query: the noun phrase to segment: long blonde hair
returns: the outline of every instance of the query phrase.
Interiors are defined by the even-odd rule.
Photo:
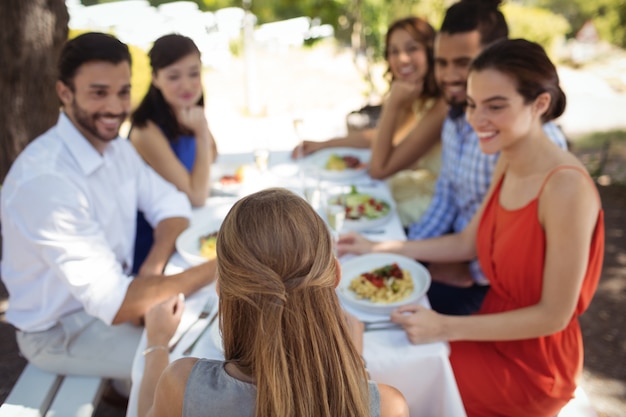
[[[272,188],[247,196],[236,203],[224,220],[217,241],[218,275],[220,294],[220,316],[226,361],[235,363],[240,370],[253,377],[257,385],[256,417],[282,417],[369,416],[369,395],[366,372],[360,357],[353,345],[334,288],[338,272],[330,235],[324,222],[305,200],[285,189]]]

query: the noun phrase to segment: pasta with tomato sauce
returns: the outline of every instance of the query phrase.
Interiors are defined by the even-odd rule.
[[[350,283],[348,288],[355,293],[357,298],[362,299],[366,299],[374,303],[387,304],[402,300],[409,297],[412,293],[414,289],[413,280],[409,272],[400,268],[396,263],[393,263],[362,274],[354,278]]]

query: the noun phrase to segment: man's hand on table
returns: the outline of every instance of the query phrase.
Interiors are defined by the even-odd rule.
[[[291,155],[292,159],[298,159],[305,156],[309,155],[324,148],[323,142],[306,141],[306,140],[294,148]]]
[[[375,243],[367,239],[363,236],[357,233],[352,232],[339,236],[337,243],[337,253],[339,257],[348,254],[360,255],[372,252]]]
[[[391,321],[400,324],[404,329],[410,342],[414,344],[430,343],[445,340],[443,332],[444,326],[443,327],[444,316],[426,307],[415,304],[400,307],[394,310],[391,315]]]

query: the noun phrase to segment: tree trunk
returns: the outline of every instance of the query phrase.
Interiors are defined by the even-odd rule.
[[[0,0],[0,84],[0,171],[0,184],[2,184],[11,164],[24,147],[32,140],[55,124],[58,117],[59,103],[55,88],[57,76],[57,62],[62,46],[67,39],[69,16],[64,0]]]

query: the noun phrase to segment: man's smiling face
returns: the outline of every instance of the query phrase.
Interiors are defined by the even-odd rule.
[[[444,32],[439,33],[436,38],[434,47],[435,61],[435,74],[436,80],[440,88],[447,103],[452,107],[463,110],[466,104],[466,95],[468,72],[471,61],[481,52],[480,33],[474,29],[474,31],[451,34]]]

